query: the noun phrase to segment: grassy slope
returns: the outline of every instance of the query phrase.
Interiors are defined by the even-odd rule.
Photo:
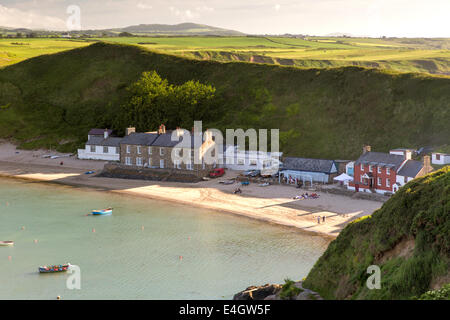
[[[371,69],[352,67],[332,69],[303,69],[245,63],[223,63],[183,59],[174,56],[154,53],[139,47],[98,43],[88,47],[46,56],[37,57],[0,70],[0,137],[13,137],[22,142],[24,147],[52,146],[61,150],[72,151],[84,140],[88,128],[94,126],[111,127],[122,132],[124,126],[115,117],[117,109],[124,99],[125,87],[138,78],[143,71],[155,70],[170,81],[177,84],[193,79],[212,84],[217,87],[222,109],[217,111],[217,122],[204,124],[206,127],[231,128],[280,128],[283,151],[290,155],[331,158],[354,158],[359,155],[361,146],[365,143],[371,144],[374,150],[385,151],[392,147],[431,145],[445,145],[450,135],[450,79],[408,74],[393,74]]]
[[[449,282],[450,271],[450,166],[424,177],[414,180],[404,187],[370,217],[353,223],[347,226],[316,263],[305,281],[305,287],[318,291],[324,297],[330,299],[408,299],[414,296],[419,296],[428,290],[432,284],[442,286],[445,282]],[[405,239],[414,239],[415,246],[412,255],[402,257],[396,254],[386,261],[382,259],[383,254]],[[381,290],[368,290],[365,284],[368,275],[365,270],[372,264],[380,265],[381,269]]]

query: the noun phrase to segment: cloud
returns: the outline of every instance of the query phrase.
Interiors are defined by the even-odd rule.
[[[153,8],[153,6],[147,3],[143,2],[139,2],[137,5],[137,8],[145,10],[149,10]]]
[[[25,11],[13,8],[9,8],[2,5],[0,5],[0,25],[15,28],[43,29],[52,30],[67,30],[66,22],[62,19],[50,16],[42,15],[33,12]]]

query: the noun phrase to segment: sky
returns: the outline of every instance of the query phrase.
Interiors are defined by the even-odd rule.
[[[74,11],[67,12],[70,5],[74,5],[80,8],[80,23],[82,29],[102,29],[141,24],[175,24],[185,22],[192,22],[230,29],[252,34],[282,34],[286,33],[316,35],[325,35],[333,33],[342,33],[360,36],[427,37],[450,37],[450,0],[296,0],[133,0],[0,0],[0,27],[18,27],[53,30],[68,30],[68,21],[70,28],[74,28]]]

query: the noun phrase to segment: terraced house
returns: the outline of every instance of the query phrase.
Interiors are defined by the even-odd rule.
[[[431,164],[430,156],[423,156],[423,162],[412,160],[412,156],[413,150],[409,149],[395,149],[390,151],[390,153],[372,152],[370,146],[364,146],[363,153],[354,165],[354,180],[348,184],[348,189],[361,192],[394,193],[400,188],[413,179],[428,174],[434,170]]]
[[[99,129],[95,128],[90,130],[88,134],[88,140],[85,145],[85,149],[78,149],[78,158],[81,159],[99,160],[114,161],[119,161],[120,157],[119,151],[121,138],[117,137],[111,137],[112,130],[106,129]]]
[[[183,134],[184,130],[178,129],[171,131],[166,131],[165,125],[161,125],[156,132],[137,133],[134,128],[127,128],[126,135],[120,142],[120,163],[126,166],[140,168],[175,170],[183,171],[201,176],[205,175],[216,166],[213,164],[209,164],[203,159],[203,155],[214,147],[216,143],[211,139],[203,139],[203,134],[198,132],[196,140],[194,134],[188,135],[189,140],[188,147],[178,148],[174,151],[176,146],[186,138]],[[179,137],[179,141],[172,141],[172,134],[174,133]],[[173,152],[176,152],[177,155],[187,161],[173,158]],[[194,161],[194,157],[197,157],[198,161]]]

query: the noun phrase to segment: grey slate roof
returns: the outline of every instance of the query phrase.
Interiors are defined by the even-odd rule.
[[[367,152],[359,157],[359,158],[355,163],[355,165],[363,164],[367,164],[388,167],[396,169],[402,164],[404,160],[404,156],[378,152]]]
[[[423,163],[419,161],[412,160],[408,160],[400,170],[399,169],[398,175],[414,178],[415,178],[420,171],[423,167]]]
[[[285,157],[284,159],[282,169],[285,170],[291,170],[300,171],[315,172],[330,173],[334,163],[336,163],[332,160],[303,158]]]
[[[113,137],[109,137],[106,139],[105,139],[102,137],[90,137],[92,138],[87,141],[86,145],[106,146],[117,147],[120,145],[122,138]]]
[[[152,146],[167,147],[174,147],[183,141],[184,137],[180,137],[178,141],[172,141],[172,130],[171,132],[167,132],[164,134],[159,135],[157,139],[153,142]],[[191,140],[189,145],[190,148],[194,147],[195,143],[195,136],[196,135],[192,134],[190,136]],[[203,134],[199,134],[200,138],[200,139],[197,140],[200,141],[200,145],[196,146],[197,148],[201,146],[203,143]]]
[[[130,135],[126,136],[121,140],[120,144],[137,145],[144,145],[149,146],[153,144],[158,137],[158,134],[152,133],[131,133]]]
[[[99,135],[103,136],[105,131],[109,132],[108,133],[108,135],[111,135],[112,134],[112,130],[108,129],[102,129],[94,128],[89,131],[88,135]]]

